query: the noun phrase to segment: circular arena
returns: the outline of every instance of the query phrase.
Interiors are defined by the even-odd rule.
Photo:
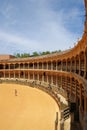
[[[0,129],[3,130],[40,130],[51,130],[55,129],[55,126],[56,112],[59,112],[59,109],[57,104],[53,99],[51,96],[40,90],[35,88],[24,86],[26,85],[11,84],[7,84],[5,83],[0,85]]]

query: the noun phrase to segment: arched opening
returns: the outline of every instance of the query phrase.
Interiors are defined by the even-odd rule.
[[[29,69],[33,69],[33,63],[29,63]]]
[[[10,64],[10,69],[14,69],[14,64]]]
[[[67,60],[67,71],[70,72],[71,67],[70,69],[71,65],[71,62],[69,57]]]
[[[53,67],[53,70],[56,70],[56,61],[53,61],[52,63]]]
[[[24,66],[25,69],[28,69],[28,65],[29,67],[28,63],[25,63]]]
[[[71,60],[72,64],[71,71],[74,72],[75,72],[75,57],[72,57]]]
[[[63,71],[66,71],[66,61],[65,58],[62,62],[63,65],[62,68]]]
[[[84,54],[83,50],[80,54],[80,74],[83,78],[84,74]]]
[[[79,69],[79,56],[77,54],[76,59],[76,72],[78,75],[80,70]]]
[[[37,69],[37,63],[34,63],[34,69]]]
[[[42,64],[43,63],[39,62],[39,69],[42,69]]]
[[[4,73],[2,72],[0,72],[0,78],[4,77]]]
[[[19,64],[17,62],[15,65],[15,69],[18,69],[19,68]]]
[[[0,64],[0,69],[4,69],[4,65],[2,64]]]
[[[85,77],[87,80],[87,49],[86,47],[85,54],[85,70],[84,68],[85,73]]]
[[[44,62],[43,65],[43,69],[47,69],[47,62]]]
[[[57,70],[61,70],[61,64],[62,64],[60,60],[58,60],[57,63]]]
[[[49,61],[48,64],[48,70],[51,70],[51,61]]]
[[[24,64],[22,62],[20,65],[20,69],[23,69],[24,68]]]
[[[5,66],[5,69],[9,69],[9,65],[7,63]]]
[[[23,78],[24,74],[24,72],[22,70],[20,73],[20,78]]]

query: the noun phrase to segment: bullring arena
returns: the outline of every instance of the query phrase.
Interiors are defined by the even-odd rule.
[[[68,50],[58,53],[51,54],[42,56],[25,58],[15,58],[14,56],[8,55],[1,55],[0,58],[0,129],[3,130],[59,130],[73,130],[77,129],[82,130],[86,130],[87,128],[87,0],[84,0],[85,4],[85,10],[86,16],[85,14],[86,20],[84,26],[84,32],[82,37],[74,47]]]
[[[58,112],[58,106],[56,102],[47,94],[42,91],[38,90],[39,89],[28,87],[23,86],[25,85],[9,84],[4,84],[0,85],[0,129],[5,130],[30,130],[28,129],[35,130],[39,130],[37,129],[45,130],[49,130],[47,129],[53,130],[55,127],[56,112]],[[15,94],[15,90],[17,91]]]

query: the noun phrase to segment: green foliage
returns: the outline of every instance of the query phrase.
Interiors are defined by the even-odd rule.
[[[14,54],[16,58],[17,56],[17,58],[21,57],[20,53],[16,53],[18,54]]]
[[[32,56],[39,56],[39,53],[35,51],[35,53],[34,51]]]
[[[16,52],[15,57],[19,58],[23,58],[30,57],[30,54],[29,53],[25,53],[19,54],[21,53],[17,53]]]
[[[31,54],[29,53],[20,53],[22,54],[18,53],[14,54],[16,58],[23,58],[32,57],[45,55],[50,54],[57,53],[61,52],[61,50],[57,50],[55,51],[51,51],[53,52],[48,51],[40,52],[36,52],[36,51]]]
[[[58,53],[62,51],[60,50],[55,50],[57,51],[52,51],[52,53]]]
[[[45,51],[47,52],[41,52],[40,55],[45,55],[50,54],[50,51]]]

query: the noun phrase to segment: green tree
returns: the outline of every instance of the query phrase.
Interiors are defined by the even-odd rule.
[[[40,55],[45,55],[50,54],[50,51],[43,51],[45,52],[41,52]]]
[[[20,58],[21,57],[20,53],[17,53],[16,52],[15,57]]]
[[[39,56],[39,53],[35,51],[36,52],[33,52],[32,56]]]
[[[15,56],[15,57],[19,58],[23,58],[32,57],[44,55],[50,54],[57,53],[61,52],[61,50],[57,50],[50,52],[51,51],[46,51],[40,52],[34,51],[32,54],[28,53],[20,53],[22,54],[18,53],[14,54]]]
[[[23,53],[25,54],[21,54],[21,58],[31,57],[30,56],[30,54],[28,53]]]

